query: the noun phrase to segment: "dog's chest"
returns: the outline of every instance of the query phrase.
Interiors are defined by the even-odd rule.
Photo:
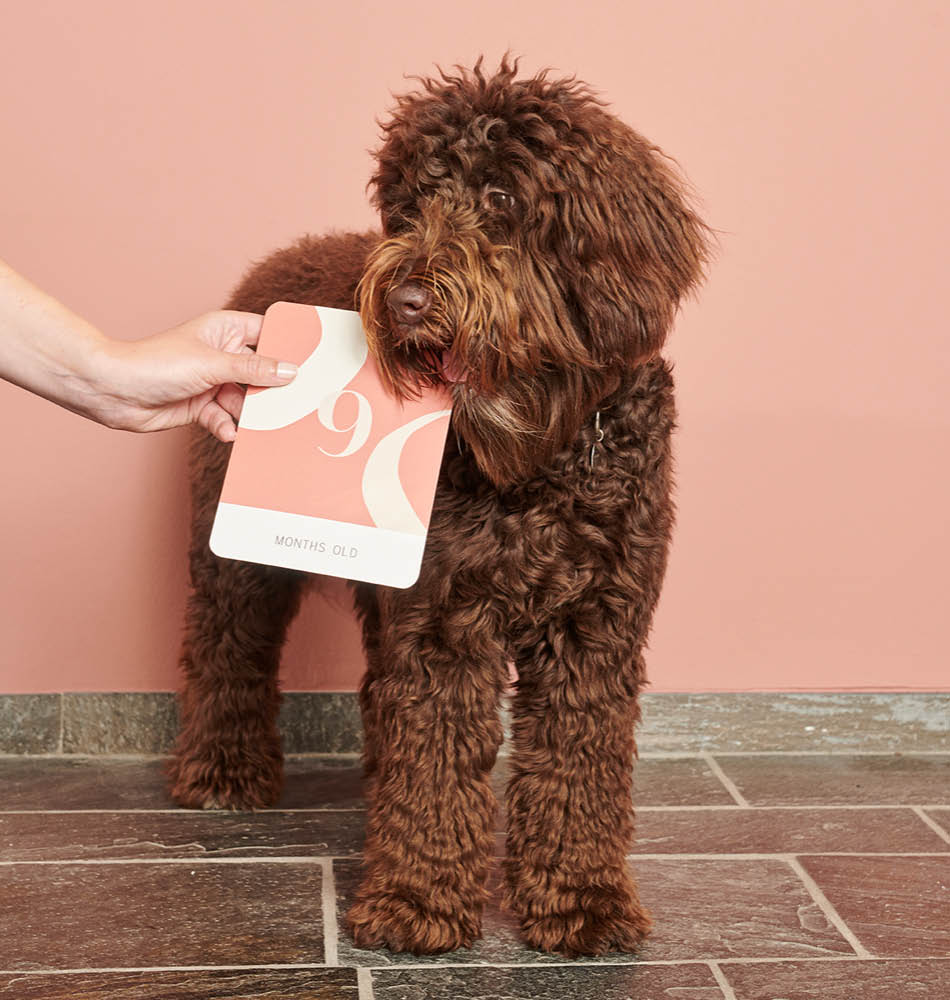
[[[548,616],[555,607],[569,604],[613,571],[621,550],[629,498],[613,476],[592,477],[588,465],[579,461],[577,475],[541,475],[528,484],[503,491],[494,491],[466,461],[465,455],[450,455],[437,492],[423,570],[430,579],[451,580],[456,589],[493,595],[503,602],[510,618],[534,623]]]

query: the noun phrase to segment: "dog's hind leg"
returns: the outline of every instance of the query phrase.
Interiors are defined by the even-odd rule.
[[[276,722],[278,705],[277,674],[280,651],[288,625],[298,605],[303,576],[289,571],[216,558],[208,549],[208,540],[230,449],[199,430],[193,453],[193,535],[191,553],[192,592],[188,606],[187,630],[182,662],[186,683],[180,699],[182,726],[170,772],[172,796],[183,805],[197,807],[253,808],[275,803],[281,788],[282,757]],[[378,235],[367,233],[302,238],[291,246],[276,252],[250,269],[232,296],[227,308],[261,313],[278,300],[353,309],[356,289],[366,256],[378,241]]]
[[[427,954],[470,946],[480,934],[486,879],[494,843],[493,825],[496,803],[489,777],[503,735],[497,707],[506,678],[505,655],[495,640],[497,619],[476,595],[467,605],[436,609],[428,600],[438,587],[426,579],[409,591],[378,590],[377,607],[362,599],[368,666],[360,695],[367,741],[365,757],[370,784],[365,877],[347,920],[356,945]]]
[[[228,449],[208,436],[197,441],[194,495],[195,518],[191,560],[192,592],[189,599],[182,665],[185,684],[180,696],[181,728],[170,769],[171,795],[184,807],[251,809],[275,804],[282,782],[282,755],[277,723],[278,700],[277,677],[280,653],[288,625],[298,606],[303,577],[289,571],[216,557],[208,547],[208,536]]]

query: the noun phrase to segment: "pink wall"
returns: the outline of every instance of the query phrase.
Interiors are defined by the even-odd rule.
[[[669,4],[487,0],[477,5],[343,5],[337,12],[307,0],[141,4],[37,0],[5,9],[0,77],[0,256],[112,334],[133,339],[220,303],[248,261],[304,232],[371,225],[364,191],[380,115],[408,74],[513,48],[529,71],[547,63],[592,81],[622,116],[679,158],[703,197],[709,220],[722,231],[722,255],[700,302],[685,309],[672,344],[680,385],[679,528],[652,644],[652,676],[656,690],[863,688],[948,688],[948,367],[946,304],[948,24],[947,3],[720,0]],[[185,590],[186,499],[181,432],[139,438],[99,428],[0,384],[2,491],[0,498],[0,691],[172,689]],[[295,626],[284,672],[287,689],[352,688],[360,672],[358,642],[339,587],[335,605],[311,601]]]

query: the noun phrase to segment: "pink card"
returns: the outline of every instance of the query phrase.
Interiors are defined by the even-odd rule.
[[[447,392],[427,389],[420,398],[401,403],[385,392],[356,312],[280,302],[267,309],[259,343],[260,353],[299,364],[298,376],[287,386],[248,390],[211,535],[211,550],[219,556],[398,587],[408,587],[418,578],[452,404]]]

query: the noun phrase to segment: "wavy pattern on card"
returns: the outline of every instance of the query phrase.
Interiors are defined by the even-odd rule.
[[[364,470],[362,481],[362,491],[364,502],[376,526],[384,529],[425,536],[427,528],[416,514],[403,487],[400,477],[399,464],[405,446],[412,434],[436,420],[450,417],[451,410],[440,410],[417,418],[391,432],[379,442],[368,458]]]
[[[362,368],[367,359],[368,349],[358,314],[353,315],[332,325],[324,325],[319,343],[313,352],[300,364],[296,378],[286,386],[276,387],[264,392],[248,393],[241,416],[241,428],[263,431],[275,430],[288,426],[317,410],[327,397],[341,392]]]

